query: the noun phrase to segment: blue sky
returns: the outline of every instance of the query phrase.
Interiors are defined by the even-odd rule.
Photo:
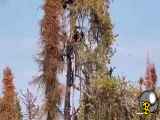
[[[112,65],[117,67],[115,74],[125,75],[129,80],[137,81],[140,76],[144,74],[146,62],[146,58],[147,50],[151,51],[150,52],[151,60],[156,64],[159,75],[160,69],[160,53],[159,55],[160,47],[159,48],[160,40],[160,14],[158,14],[158,10],[160,2],[159,0],[150,1],[142,0],[115,0],[111,5],[111,14],[114,26],[114,33],[120,34],[119,35],[115,44],[117,48],[117,52],[113,58]],[[34,59],[38,51],[39,31],[39,24],[41,17],[41,11],[42,0],[15,0],[0,0],[0,62],[0,79],[2,79],[2,70],[5,66],[9,65],[12,69],[15,77],[17,89],[22,89],[28,87],[28,82],[32,80],[32,78],[38,71],[38,66]]]
[[[111,6],[111,14],[114,26],[114,32],[119,34],[119,37],[117,38],[117,42],[115,46],[117,47],[117,52],[113,58],[113,65],[117,66],[116,74],[117,73],[118,73],[122,75],[127,76],[128,79],[133,81],[137,81],[141,75],[143,75],[145,71],[146,63],[147,51],[149,51],[151,61],[155,63],[157,68],[157,73],[159,76],[160,70],[160,53],[159,55],[160,48],[159,43],[160,45],[160,14],[158,14],[160,1],[158,0],[151,1],[141,0],[114,0],[113,4]]]
[[[0,56],[1,54],[0,61],[0,79],[2,79],[2,69],[7,65],[11,67],[13,71],[15,77],[16,83],[18,90],[21,89],[25,88],[28,86],[28,82],[31,81],[33,76],[37,73],[38,69],[38,67],[36,63],[34,58],[36,55],[38,50],[39,32],[39,23],[41,16],[41,3],[43,2],[36,2],[40,0],[16,0],[16,3],[15,0],[0,0]]]

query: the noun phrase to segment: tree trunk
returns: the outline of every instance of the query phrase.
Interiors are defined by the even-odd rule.
[[[67,81],[66,85],[67,83],[65,98],[65,105],[64,116],[65,120],[71,120],[70,111],[70,106],[71,108],[70,103],[71,86],[73,85],[73,78],[74,80],[73,76],[72,63],[73,48],[73,46],[69,45],[67,45],[67,47],[66,51],[67,55],[66,54],[67,58]]]

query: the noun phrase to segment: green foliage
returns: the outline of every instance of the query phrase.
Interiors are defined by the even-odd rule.
[[[89,23],[88,23],[88,30],[85,34],[86,37],[85,40],[80,43],[80,46],[78,50],[79,60],[79,62],[85,61],[85,62],[89,61],[91,63],[95,64],[105,71],[106,67],[106,64],[110,63],[110,58],[113,54],[113,50],[111,46],[115,40],[112,30],[113,27],[112,26],[109,13],[108,12],[108,8],[105,6],[109,6],[109,1],[101,0],[76,0],[73,6],[70,7],[71,15],[71,21],[72,27],[78,25],[82,31],[84,30],[83,27],[87,27],[87,26],[84,26],[84,25],[88,18]]]
[[[105,96],[104,92],[110,95],[109,91],[112,91],[111,95],[115,95],[113,93],[119,94],[118,93],[115,89],[117,88],[118,84],[118,83],[115,79],[117,78],[110,78],[107,71],[107,66],[110,62],[110,59],[113,54],[113,50],[111,46],[115,40],[112,30],[112,26],[109,13],[108,11],[109,1],[103,0],[76,0],[74,4],[69,7],[69,9],[71,13],[71,31],[73,32],[74,25],[80,27],[80,31],[84,32],[85,36],[78,45],[78,46],[76,50],[78,54],[78,59],[76,64],[78,64],[80,69],[83,73],[85,77],[86,81],[85,82],[85,87],[88,89],[85,89],[86,94],[83,94],[83,99],[81,105],[81,111],[79,115],[80,116],[84,116],[79,118],[81,119],[88,120],[101,120],[106,119],[106,115],[102,115],[102,117],[99,117],[101,112],[102,114],[106,112],[109,114],[111,114],[104,109],[105,112],[102,112],[102,108],[105,106],[106,108],[106,102],[109,102],[105,98],[109,97],[110,96]],[[98,100],[101,104],[105,104],[103,105],[99,105]],[[100,97],[104,96],[104,99]],[[88,21],[87,25],[86,26],[86,22]]]
[[[79,117],[80,120],[84,120],[84,118],[83,116],[87,114],[84,112],[84,108],[87,107],[88,107],[89,111],[90,111],[87,116],[88,116],[89,120],[132,120],[137,119],[135,113],[139,111],[137,111],[138,106],[138,102],[135,96],[134,97],[131,89],[131,91],[127,88],[129,88],[129,84],[124,81],[122,83],[122,80],[116,77],[108,79],[110,78],[99,79],[101,80],[98,79],[94,82],[91,83],[94,85],[91,85],[90,90],[90,92],[89,101],[87,105],[84,104],[82,99],[80,112]]]
[[[17,105],[16,109],[18,116],[18,120],[23,120],[23,116],[21,108],[20,101],[17,97],[16,100],[16,107]]]
[[[102,89],[106,90],[111,89],[116,89],[117,87],[117,82],[116,84],[117,81],[106,79],[98,79],[100,80],[96,80],[91,83],[96,85],[94,86],[98,88],[96,89]],[[94,82],[95,82],[95,83],[94,84]]]

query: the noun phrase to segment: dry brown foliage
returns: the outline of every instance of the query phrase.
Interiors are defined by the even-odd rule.
[[[155,66],[156,65],[148,63],[147,65],[145,78],[143,78],[145,79],[141,78],[140,83],[141,89],[142,91],[146,89],[155,89],[156,85],[157,77]]]
[[[41,52],[39,60],[42,74],[41,75],[39,78],[41,87],[45,90],[46,104],[46,106],[47,120],[51,120],[56,119],[57,109],[57,107],[60,101],[60,94],[58,91],[58,87],[57,72],[59,69],[61,65],[61,59],[60,50],[59,45],[60,47],[60,42],[62,39],[62,37],[60,33],[60,22],[59,18],[61,14],[61,1],[59,0],[45,0],[45,3],[43,7],[44,12],[44,16],[41,22],[41,38],[42,52]]]
[[[16,110],[16,98],[15,87],[13,81],[13,75],[10,68],[8,67],[4,69],[3,74],[3,85],[4,85],[3,89],[3,93],[4,95],[1,101],[0,108],[0,119],[3,120],[18,120],[18,114]]]

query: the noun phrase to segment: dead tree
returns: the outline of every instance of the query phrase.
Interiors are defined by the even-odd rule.
[[[22,102],[25,106],[26,108],[26,112],[24,116],[26,120],[35,120],[39,112],[39,107],[40,106],[36,105],[37,97],[34,97],[33,95],[29,90],[28,88],[26,93],[21,92],[22,96],[21,95]]]
[[[64,112],[65,120],[71,120],[70,110],[71,110],[70,100],[71,92],[71,87],[73,86],[74,76],[73,78],[74,74],[73,74],[74,72],[72,68],[72,62],[73,50],[73,46],[71,45],[67,45],[66,51],[67,65],[67,75],[66,90],[65,101],[65,105]]]

